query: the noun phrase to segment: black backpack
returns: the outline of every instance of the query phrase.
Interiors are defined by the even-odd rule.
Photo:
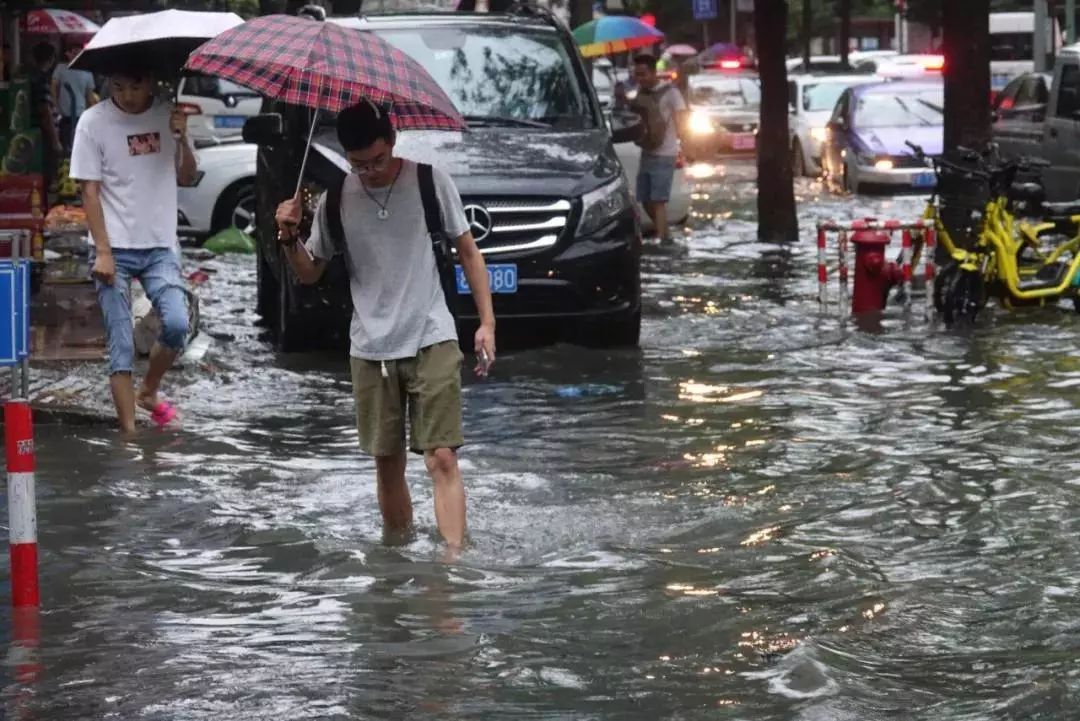
[[[667,132],[668,122],[665,118],[661,105],[663,98],[675,88],[668,83],[652,91],[640,90],[632,103],[631,108],[641,116],[644,126],[644,131],[636,144],[647,152],[655,151],[663,145]]]
[[[445,300],[452,317],[457,321],[457,281],[452,255],[452,240],[444,230],[439,202],[434,183],[433,167],[429,164],[417,164],[418,183],[427,227]],[[328,188],[326,202],[327,226],[335,252],[344,255],[348,262],[348,253],[341,213],[341,205],[344,182],[344,177],[341,183]]]

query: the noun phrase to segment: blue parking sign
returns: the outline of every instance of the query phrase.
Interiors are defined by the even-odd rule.
[[[19,321],[16,315],[18,288],[18,268],[16,264],[10,261],[0,261],[0,366],[9,366],[18,364],[21,359],[19,355],[19,334],[18,329]]]
[[[29,310],[30,282],[30,261],[0,261],[0,367],[17,365],[30,355]]]
[[[694,18],[698,20],[709,20],[716,19],[718,15],[717,0],[692,0]]]

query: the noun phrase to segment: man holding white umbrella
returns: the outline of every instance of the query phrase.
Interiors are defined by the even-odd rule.
[[[234,14],[167,12],[110,20],[71,64],[71,68],[109,75],[110,98],[83,113],[75,133],[70,174],[83,186],[83,201],[93,243],[93,272],[108,338],[110,384],[121,431],[134,432],[136,407],[145,409],[158,426],[165,426],[177,415],[174,406],[158,396],[161,381],[184,345],[188,332],[188,314],[180,269],[177,236],[177,183],[190,184],[195,180],[196,162],[186,136],[186,116],[167,103],[154,99],[155,79],[176,77],[191,51],[223,30],[243,23]],[[162,334],[151,352],[150,363],[138,393],[132,380],[134,352],[130,283],[139,280],[161,319]]]

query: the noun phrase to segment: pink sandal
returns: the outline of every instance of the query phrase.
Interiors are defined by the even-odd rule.
[[[160,401],[151,413],[151,419],[161,428],[167,426],[171,421],[175,419],[177,412],[174,406],[167,401]]]

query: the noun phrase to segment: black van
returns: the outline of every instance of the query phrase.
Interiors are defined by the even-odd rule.
[[[641,233],[629,189],[612,143],[634,140],[642,130],[637,116],[604,116],[568,29],[547,11],[522,5],[507,13],[455,13],[372,15],[327,20],[356,30],[374,32],[420,62],[434,76],[469,122],[465,133],[402,133],[398,145],[400,155],[436,164],[450,172],[462,196],[473,233],[489,267],[500,331],[515,331],[532,322],[554,326],[574,339],[602,345],[637,345],[641,318],[640,257]],[[273,330],[280,350],[302,350],[344,344],[351,308],[343,264],[332,264],[319,287],[303,288],[294,281],[274,241],[273,209],[293,188],[311,115],[305,109],[268,105],[269,113],[248,122],[244,137],[260,145],[257,178],[259,232],[258,311]],[[306,176],[314,192],[339,182],[348,168],[330,118],[318,128]],[[463,327],[476,322],[475,305],[462,287],[458,306]]]

